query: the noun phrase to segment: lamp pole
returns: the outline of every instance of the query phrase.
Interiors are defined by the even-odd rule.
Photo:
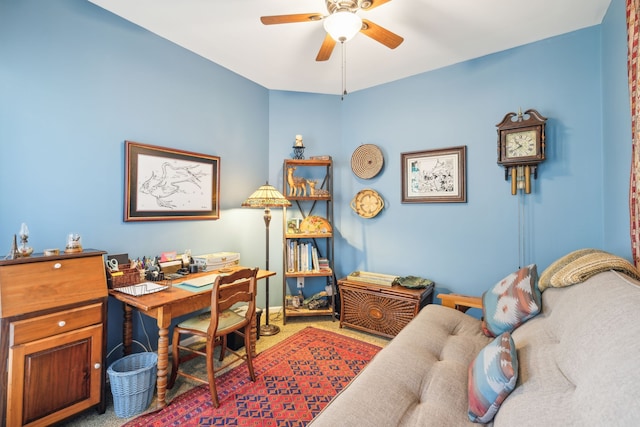
[[[265,235],[266,251],[266,258],[265,267],[268,272],[269,269],[269,236],[269,227],[271,220],[271,212],[270,207],[281,207],[292,206],[288,199],[272,186],[267,183],[260,187],[248,198],[242,203],[242,207],[259,208],[264,208]],[[258,326],[260,334],[267,336],[274,335],[280,332],[280,328],[276,325],[270,325],[269,312],[269,277],[266,277],[266,301],[265,305],[266,313],[266,320],[264,325]]]
[[[266,299],[265,303],[266,315],[265,324],[260,327],[260,331],[261,335],[268,336],[274,335],[280,332],[280,328],[276,325],[270,325],[269,320],[269,277],[266,277]],[[266,263],[265,261],[266,270],[269,270],[269,258],[270,260],[269,251],[269,229],[271,218],[271,212],[269,207],[267,205],[264,212],[264,218],[266,234],[265,238],[266,244]]]

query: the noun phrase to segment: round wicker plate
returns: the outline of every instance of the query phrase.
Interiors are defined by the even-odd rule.
[[[369,179],[374,177],[379,173],[383,166],[384,161],[382,151],[376,145],[370,144],[363,144],[354,150],[351,160],[351,165],[353,173],[357,176],[364,179]]]
[[[360,216],[364,218],[373,218],[384,208],[384,201],[375,190],[366,189],[357,193],[351,202],[351,208]]]

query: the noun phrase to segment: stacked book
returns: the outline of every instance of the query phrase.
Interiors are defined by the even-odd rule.
[[[218,270],[227,267],[231,267],[239,265],[240,261],[240,254],[233,252],[218,252],[207,254],[194,256],[193,258],[195,263],[204,267],[203,269],[207,271],[214,270]]]
[[[392,286],[394,281],[396,280],[398,276],[377,273],[362,271],[354,271],[347,276],[347,280],[355,282],[363,283],[374,284],[382,286]]]
[[[328,259],[326,258],[319,258],[318,261],[319,270],[322,271],[329,271],[331,270]]]

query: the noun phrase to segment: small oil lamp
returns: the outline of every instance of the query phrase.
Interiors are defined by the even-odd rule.
[[[18,254],[19,252],[20,257],[26,257],[30,256],[33,252],[33,248],[28,246],[27,246],[29,234],[29,231],[26,223],[22,223],[19,234],[21,243],[18,249]]]

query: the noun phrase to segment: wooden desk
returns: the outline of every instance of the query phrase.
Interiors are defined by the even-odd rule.
[[[123,341],[125,355],[131,353],[132,337],[132,312],[134,308],[148,316],[156,319],[159,330],[158,337],[157,395],[159,408],[166,407],[165,399],[168,373],[169,339],[169,328],[173,319],[211,306],[211,289],[207,289],[200,292],[192,292],[174,286],[164,291],[138,297],[131,296],[113,289],[108,290],[110,295],[123,303],[124,312]],[[256,278],[261,279],[277,274],[273,271],[259,270]],[[255,321],[252,330],[252,343],[250,351],[255,355]],[[188,276],[196,277],[208,274],[217,273],[217,271],[209,271]],[[187,277],[180,281],[188,281]],[[233,269],[239,269],[244,267],[236,267]],[[176,280],[175,285],[181,282]]]

